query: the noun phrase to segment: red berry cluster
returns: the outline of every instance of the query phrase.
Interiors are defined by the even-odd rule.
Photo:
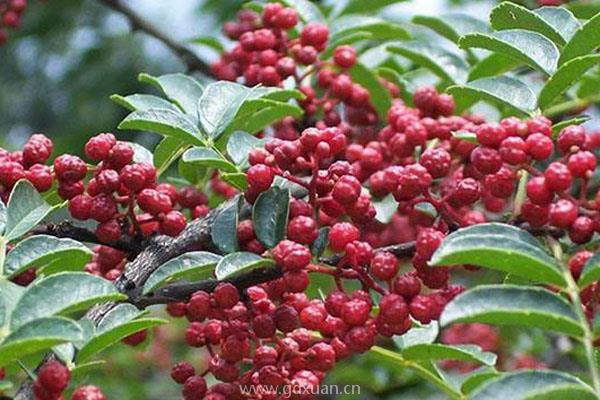
[[[22,15],[27,7],[28,1],[26,0],[0,0],[0,46],[4,44],[8,41],[8,29],[18,28],[21,24]]]
[[[94,275],[101,276],[108,280],[115,281],[122,273],[127,262],[126,255],[122,252],[111,247],[102,245],[94,247],[92,259],[85,267],[84,270],[89,273]]]
[[[35,400],[64,400],[62,394],[68,386],[71,376],[69,369],[59,361],[51,360],[44,363],[39,370],[37,377],[33,384],[33,391]],[[106,398],[98,387],[90,385],[77,388],[73,393],[71,399],[74,400],[106,400]]]
[[[466,323],[462,324],[455,324],[444,330],[441,336],[441,342],[450,345],[461,345],[466,344],[477,345],[484,351],[498,353],[500,350],[500,335],[497,329],[489,325],[478,323]],[[454,360],[444,360],[441,365],[446,369],[450,369],[465,373],[473,370],[479,367],[477,363]]]
[[[27,179],[40,192],[46,192],[52,187],[53,181],[53,175],[51,167],[44,165],[50,157],[53,151],[53,144],[51,140],[42,134],[34,134],[28,140],[21,151],[9,152],[0,147],[0,197],[6,203],[12,189],[17,182],[22,179]]]

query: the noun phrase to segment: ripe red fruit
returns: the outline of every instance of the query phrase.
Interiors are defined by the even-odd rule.
[[[424,166],[433,178],[439,178],[447,175],[450,169],[451,165],[451,157],[449,153],[445,150],[440,148],[434,148],[432,149],[428,149],[424,151],[419,161],[422,166]]]
[[[572,183],[572,175],[567,166],[559,162],[552,162],[547,168],[544,173],[545,181],[546,186],[551,190],[555,192],[561,192],[566,190],[570,188]]]
[[[193,321],[202,321],[208,316],[211,309],[210,300],[209,294],[203,291],[199,291],[194,293],[187,304],[186,309],[188,318]]]
[[[115,242],[120,239],[121,233],[121,228],[119,223],[115,220],[111,220],[100,224],[96,227],[95,233],[99,241],[103,243],[108,243]]]
[[[35,164],[28,169],[25,174],[28,181],[32,183],[36,190],[40,192],[44,192],[48,190],[52,187],[53,182],[53,178],[51,168],[47,166],[39,164]]]
[[[23,147],[23,160],[26,166],[30,166],[36,164],[43,164],[47,161],[51,154],[52,150],[52,145],[48,146],[46,140],[42,140],[35,137],[39,135],[33,135]]]
[[[117,142],[115,136],[111,133],[102,133],[98,135],[89,139],[85,146],[85,153],[88,158],[95,161],[99,161],[107,159],[112,148]]]
[[[90,209],[90,216],[95,220],[100,223],[107,222],[113,218],[117,212],[117,208],[116,204],[114,200],[111,196],[105,194],[101,194],[96,196],[92,199],[92,203]]]
[[[399,266],[398,265],[398,261],[394,255],[388,252],[383,251],[375,254],[372,259],[370,265],[371,269],[371,273],[377,278],[386,281],[391,279],[397,274]]]
[[[401,295],[406,301],[410,300],[421,292],[421,283],[414,273],[407,273],[399,276],[394,280],[393,285],[393,289],[395,293]]]
[[[564,229],[569,228],[573,223],[577,217],[578,211],[576,205],[570,201],[565,199],[561,199],[554,203],[550,206],[549,215],[549,222],[553,225],[559,228]]]
[[[329,240],[329,244],[332,250],[336,251],[340,251],[344,250],[347,244],[360,238],[360,232],[357,227],[349,223],[345,222],[340,222],[342,223],[337,223],[331,227],[328,236]]]
[[[538,160],[542,160],[546,159],[552,155],[553,149],[553,144],[552,140],[548,137],[540,133],[535,133],[527,137],[526,142],[527,152],[533,159]]]
[[[147,335],[147,330],[143,330],[135,333],[122,339],[122,342],[130,346],[136,346],[142,343],[146,339]]]
[[[344,205],[349,204],[355,202],[359,198],[362,188],[359,180],[351,175],[344,175],[338,179],[338,180],[334,185],[332,192],[332,197],[339,203]]]
[[[470,159],[473,164],[477,170],[483,174],[492,174],[496,172],[501,168],[502,164],[502,159],[498,151],[488,147],[479,146],[474,149],[471,153]]]
[[[531,202],[539,206],[544,206],[550,204],[554,196],[553,192],[547,187],[546,183],[546,179],[542,176],[538,176],[531,179],[526,185],[526,189],[527,195]]]
[[[61,393],[65,390],[69,383],[70,377],[70,372],[68,368],[58,361],[50,360],[45,363],[38,372],[37,381],[41,386],[44,389],[49,392],[56,393]]]
[[[527,161],[527,152],[526,154],[527,147],[526,143],[519,137],[514,136],[506,138],[501,144],[499,151],[502,160],[512,165],[518,165]]]
[[[72,400],[106,400],[106,398],[102,392],[98,387],[91,385],[87,385],[85,386],[81,386],[74,391],[72,395]]]
[[[287,229],[287,235],[290,240],[303,244],[311,244],[317,239],[318,235],[317,225],[316,221],[312,218],[307,216],[300,215],[290,220]]]
[[[568,160],[567,166],[569,170],[573,176],[582,178],[587,176],[587,175],[595,170],[597,163],[596,156],[592,152],[588,151],[581,151],[571,155]]]
[[[571,125],[561,130],[558,136],[557,143],[557,147],[559,151],[563,154],[570,152],[572,148],[582,148],[585,142],[586,137],[585,130],[582,126],[578,125]]]
[[[233,285],[229,283],[220,283],[214,290],[213,296],[218,306],[224,309],[230,308],[237,304],[239,300],[239,293],[237,288]]]
[[[286,7],[278,11],[273,18],[273,23],[276,27],[280,29],[287,30],[293,28],[298,22],[298,16],[296,10],[290,7]]]
[[[424,295],[416,295],[411,301],[409,307],[410,311],[410,315],[415,319],[423,324],[427,324],[436,318],[439,314],[439,307],[433,297]]]
[[[96,181],[98,186],[98,190],[103,193],[110,194],[118,190],[119,190],[121,182],[120,181],[119,174],[114,170],[110,169],[106,169],[99,172],[96,177]]]
[[[403,297],[397,294],[389,294],[382,297],[379,304],[380,309],[379,318],[384,322],[390,324],[396,324],[399,322],[404,320],[409,317],[409,309]]]
[[[176,236],[183,231],[187,223],[185,216],[181,212],[177,211],[170,211],[165,214],[160,223],[160,233],[170,236]]]
[[[592,219],[586,216],[578,216],[572,224],[569,231],[569,236],[571,240],[575,243],[580,244],[590,241],[594,233],[594,223]]]
[[[356,50],[352,47],[348,45],[342,45],[335,48],[333,55],[333,59],[336,64],[342,68],[351,68],[356,62]]]
[[[125,166],[133,161],[134,153],[133,147],[129,143],[118,141],[111,149],[108,156],[108,160],[110,167],[116,170],[119,170]]]
[[[370,304],[363,300],[357,299],[353,299],[342,305],[341,312],[341,317],[343,321],[347,324],[351,326],[355,326],[362,325],[368,320],[371,309]]]
[[[58,180],[64,182],[76,182],[82,180],[86,175],[87,171],[87,167],[84,161],[79,158],[79,157],[67,154],[65,154],[58,157],[54,160],[54,170]]]
[[[184,384],[182,390],[182,395],[184,400],[201,400],[205,397],[207,390],[207,386],[206,382],[204,378],[200,376],[192,376],[187,379]]]
[[[307,46],[313,46],[318,49],[324,48],[328,38],[329,31],[327,26],[323,24],[315,23],[307,23],[301,31],[300,38],[302,45]]]
[[[269,166],[262,164],[258,164],[253,166],[248,169],[247,174],[248,185],[253,188],[259,192],[262,192],[270,187],[274,179],[274,175],[273,170]]]
[[[463,206],[472,204],[478,200],[481,196],[481,187],[478,181],[472,178],[466,178],[459,181],[456,186],[455,190],[452,196],[452,200],[458,205]]]
[[[495,123],[485,123],[478,126],[476,132],[477,140],[481,145],[493,148],[498,148],[501,144],[507,137],[507,132],[501,124]]]
[[[66,200],[70,200],[74,197],[83,193],[85,189],[84,186],[83,181],[78,181],[74,182],[59,182],[58,190],[57,191],[60,197]]]
[[[8,188],[12,188],[19,180],[25,178],[25,172],[24,168],[20,163],[11,161],[6,162],[3,160],[1,160],[0,165],[0,184]]]
[[[172,207],[172,203],[170,198],[168,195],[161,193],[154,189],[144,189],[138,194],[137,199],[138,204],[142,210],[143,210],[154,215],[157,215],[161,213],[166,213],[170,211]]]

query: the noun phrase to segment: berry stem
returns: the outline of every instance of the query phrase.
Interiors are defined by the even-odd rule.
[[[585,315],[584,310],[579,293],[579,289],[569,269],[565,264],[563,260],[563,252],[560,243],[554,238],[547,236],[546,239],[552,251],[555,258],[562,266],[563,276],[567,284],[566,292],[571,300],[574,310],[579,320],[583,333],[581,340],[584,346],[586,358],[592,379],[593,386],[596,394],[600,396],[600,374],[598,370],[598,365],[594,350],[594,338],[587,319]]]

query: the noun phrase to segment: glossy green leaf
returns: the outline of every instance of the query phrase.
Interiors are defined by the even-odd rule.
[[[50,263],[59,263],[63,265],[65,270],[71,270],[82,269],[85,264],[91,260],[92,252],[88,247],[74,240],[66,238],[61,239],[53,236],[43,235],[37,235],[28,238],[18,243],[7,255],[5,262],[5,273],[13,277],[33,266],[38,267],[42,267]]]
[[[403,100],[409,104],[412,100],[409,92],[411,88],[412,84],[408,81],[395,70],[391,68],[384,67],[380,67],[375,70],[379,76],[391,82],[397,86],[400,90],[401,94]]]
[[[426,68],[445,81],[452,83],[460,83],[465,81],[467,76],[468,66],[460,57],[434,44],[427,42],[406,42],[408,43],[395,44],[388,47],[388,50],[393,53],[398,54],[410,60],[414,63],[425,68]]]
[[[176,104],[195,121],[197,117],[197,104],[203,90],[201,85],[192,77],[179,73],[163,75],[158,77],[154,77],[143,73],[139,75],[139,80],[153,85],[163,92],[167,98]]]
[[[584,19],[589,19],[600,13],[600,3],[594,1],[584,0],[575,0],[567,2],[565,5],[577,18]]]
[[[226,255],[222,258],[216,266],[215,273],[218,280],[230,279],[240,274],[246,273],[259,268],[275,266],[275,263],[272,259],[264,258],[256,254],[248,252],[237,252]]]
[[[81,272],[66,272],[49,276],[35,281],[29,285],[17,303],[11,317],[11,328],[17,328],[34,319],[60,314],[64,314],[87,308],[95,304],[107,301],[125,299],[126,296],[118,292],[112,282],[96,276]]]
[[[577,320],[577,316],[567,301],[548,290],[536,287],[527,287],[511,285],[481,285],[459,295],[446,306],[440,318],[440,325],[445,326],[460,322],[479,322],[497,325],[514,325],[540,328],[551,331],[561,332],[568,335],[577,337],[582,335],[583,329]]]
[[[396,213],[398,208],[398,202],[394,198],[393,194],[389,194],[379,201],[373,201],[372,203],[374,207],[376,212],[375,219],[379,222],[384,224],[388,224]]]
[[[470,81],[487,77],[500,75],[510,71],[523,64],[520,60],[514,59],[503,54],[497,53],[493,53],[484,58],[472,67],[469,72],[468,79]]]
[[[330,228],[328,226],[319,228],[317,239],[311,244],[311,252],[313,257],[317,258],[321,256],[329,244],[328,237],[329,232]]]
[[[413,209],[418,212],[422,214],[431,218],[437,218],[438,214],[438,212],[434,205],[427,201],[423,201],[418,203],[414,205]]]
[[[227,143],[227,153],[233,162],[240,168],[245,169],[249,167],[248,160],[248,155],[252,149],[262,147],[266,141],[242,131],[235,131],[230,137]]]
[[[0,392],[7,392],[13,389],[14,386],[12,382],[8,380],[0,380]]]
[[[161,175],[169,166],[180,157],[188,146],[185,141],[183,141],[175,137],[164,137],[154,150],[153,164]]]
[[[497,357],[494,353],[483,351],[479,346],[471,345],[447,345],[435,343],[424,344],[417,344],[407,347],[402,350],[402,355],[405,359],[418,360],[457,360],[475,362],[491,366],[495,365]]]
[[[556,69],[559,56],[559,51],[554,43],[540,34],[522,29],[514,29],[484,34],[485,33],[472,33],[464,36],[458,41],[461,48],[480,48],[499,53],[524,63],[551,76]]]
[[[238,250],[237,229],[240,208],[243,203],[243,196],[238,196],[238,197],[219,210],[215,218],[214,223],[211,229],[211,236],[214,244],[224,253],[230,253]]]
[[[242,172],[238,172],[228,173],[220,173],[220,178],[224,181],[241,191],[245,191],[248,187],[247,178],[246,174]]]
[[[576,18],[567,10],[561,7],[544,7],[534,10],[530,10],[520,5],[510,2],[503,2],[492,10],[490,16],[490,20],[493,27],[498,30],[513,29],[524,29],[537,32],[545,36],[558,45],[563,45],[569,40],[580,25]]]
[[[361,41],[369,40],[373,38],[373,34],[369,32],[362,32],[358,31],[345,35],[328,42],[329,44],[326,50],[321,53],[320,57],[323,61],[331,58],[335,49],[339,46],[346,45],[352,45]],[[359,57],[359,61],[364,63],[363,61],[362,54]],[[366,67],[370,65],[365,64]]]
[[[180,140],[188,144],[203,145],[201,134],[197,127],[186,115],[166,109],[148,109],[146,110],[135,111],[130,114],[118,125],[118,129],[126,129],[139,130],[157,133],[163,136],[175,138]]]
[[[11,241],[20,237],[29,231],[42,221],[54,208],[46,203],[32,184],[25,180],[20,180],[13,189],[9,199],[6,211],[6,220],[4,236],[7,241]]]
[[[224,51],[225,47],[223,43],[217,38],[212,36],[201,36],[191,39],[190,43],[202,45],[206,46],[220,53]]]
[[[469,142],[469,143],[478,144],[477,136],[475,133],[466,131],[455,131],[457,132],[452,132],[452,136],[460,140],[463,140]]]
[[[538,97],[538,106],[543,110],[547,109],[556,99],[582,78],[586,71],[596,66],[600,65],[600,54],[591,54],[574,58],[563,64],[554,75],[552,75],[544,85]]]
[[[212,149],[204,147],[192,147],[185,152],[182,157],[183,162],[197,166],[204,167],[210,167],[229,172],[234,172],[238,171],[237,167],[231,163],[216,151]]]
[[[87,360],[92,356],[117,343],[128,336],[140,331],[151,328],[168,322],[164,319],[152,318],[137,318],[142,314],[134,306],[127,304],[120,304],[113,309],[103,317],[98,324],[95,335],[91,337],[79,351],[76,358],[78,363]]]
[[[334,3],[335,7],[331,15],[335,16],[351,14],[365,14],[374,13],[387,6],[404,1],[405,0],[370,0],[368,3],[363,0],[339,0]]]
[[[456,98],[460,98],[472,104],[477,102],[483,100],[507,107],[516,114],[527,116],[531,115],[535,109],[537,100],[534,92],[524,83],[514,78],[503,76],[479,79],[462,85],[452,86],[446,90]]]
[[[33,353],[50,348],[61,343],[79,341],[82,336],[82,332],[79,326],[75,321],[61,317],[48,317],[35,319],[15,330],[3,340],[0,346],[0,366],[4,366],[11,362]]]
[[[4,298],[7,296],[4,293],[0,294],[0,327],[4,326],[7,321],[8,314],[7,309],[6,299]]]
[[[246,101],[238,113],[234,121],[228,127],[226,132],[243,131],[250,133],[256,133],[268,126],[288,116],[298,118],[303,114],[303,110],[299,107],[293,104],[263,98]],[[225,138],[229,135],[225,134]]]
[[[132,146],[134,150],[134,154],[133,161],[136,163],[145,163],[153,166],[153,156],[152,152],[145,147],[140,144],[133,142],[128,142],[128,144]]]
[[[565,285],[564,279],[559,267],[553,258],[545,252],[533,236],[525,231],[510,225],[495,223],[486,223],[457,230],[448,236],[434,254],[431,260],[431,266],[444,266],[462,264],[470,264],[498,270],[527,278],[536,281]]]
[[[249,88],[237,83],[222,81],[217,81],[207,86],[199,101],[198,110],[200,123],[204,130],[211,138],[216,139],[224,132],[227,127],[234,119],[240,109],[246,100],[259,97],[262,92],[255,88]]]
[[[418,25],[426,26],[447,39],[455,43],[458,43],[459,38],[469,33],[478,32],[488,33],[490,29],[487,23],[483,21],[466,14],[454,13],[445,14],[438,17],[425,15],[419,15],[412,18],[412,22]]]
[[[4,315],[3,321],[0,325],[0,327],[7,325],[10,321],[10,316],[15,308],[25,289],[25,288],[3,278],[0,282],[0,302],[2,303],[2,307]]]
[[[389,92],[379,80],[374,72],[363,65],[358,61],[349,71],[353,81],[361,85],[366,88],[370,95],[370,101],[382,121],[387,119],[387,111],[391,105],[392,99]]]
[[[491,379],[471,395],[470,400],[504,400],[509,398],[512,400],[519,400],[548,399],[547,395],[551,392],[559,390],[564,397],[554,397],[554,399],[582,399],[580,400],[597,399],[591,388],[577,378],[571,375],[562,372],[550,370],[525,370],[523,371],[502,374],[498,378]]]
[[[394,336],[393,341],[399,349],[409,348],[409,347],[413,346],[433,343],[436,339],[439,333],[439,325],[437,321],[433,321],[426,325],[413,326],[409,331],[399,336]]]
[[[587,115],[578,116],[564,120],[553,125],[552,128],[552,139],[556,139],[560,131],[566,127],[572,125],[579,125],[588,121],[592,118]]]
[[[377,17],[357,15],[351,15],[335,19],[331,24],[330,33],[330,41],[334,42],[345,36],[357,33],[369,33],[371,38],[377,40],[407,40],[411,38],[410,33],[401,26]]]
[[[587,261],[583,268],[578,281],[579,286],[583,288],[584,287],[600,279],[600,251],[598,251]]]
[[[0,201],[0,237],[4,233],[7,220],[7,212],[6,207],[2,201]]]
[[[71,374],[71,378],[73,381],[77,381],[81,379],[85,379],[87,377],[93,372],[102,369],[106,365],[106,361],[102,360],[94,360],[89,362],[79,363],[70,369]]]
[[[471,373],[469,375],[462,383],[460,388],[462,393],[468,394],[472,392],[477,389],[481,385],[489,380],[499,376],[501,374],[493,368],[486,367],[482,367],[482,368]]]
[[[571,59],[591,53],[600,45],[600,14],[597,14],[577,30],[563,49],[558,63],[561,66]]]
[[[143,292],[144,294],[152,291],[166,283],[174,280],[185,279],[191,281],[205,279],[211,276],[216,265],[222,257],[215,254],[203,251],[196,251],[187,253],[166,262],[156,269],[149,277],[144,285]]]
[[[109,97],[114,102],[131,111],[143,110],[160,108],[165,109],[169,109],[175,112],[181,112],[177,107],[168,101],[154,95],[142,94],[136,94],[125,96],[115,94]]]
[[[302,21],[307,23],[311,22],[316,23],[325,23],[325,18],[320,10],[316,4],[308,0],[281,0],[281,4],[282,3],[297,10],[299,16]]]
[[[274,186],[261,193],[253,205],[252,216],[255,234],[258,240],[269,249],[273,247],[278,243],[285,238],[287,226],[288,214],[290,197],[289,190]]]

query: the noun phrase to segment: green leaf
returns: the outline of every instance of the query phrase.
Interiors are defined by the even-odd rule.
[[[184,279],[192,281],[207,278],[211,276],[216,265],[222,257],[215,254],[203,251],[198,251],[186,253],[168,261],[160,266],[152,273],[144,284],[143,293],[145,294],[154,290],[165,283],[175,280]]]
[[[581,116],[577,116],[557,123],[552,126],[552,139],[556,139],[560,131],[566,127],[572,125],[579,125],[588,121],[592,118],[586,114]]]
[[[386,88],[381,83],[373,71],[367,68],[358,61],[349,71],[352,79],[354,82],[359,84],[366,88],[370,95],[370,101],[380,118],[380,119],[385,121],[387,117],[387,111],[391,105],[392,99],[390,94]]]
[[[465,82],[468,70],[468,65],[461,58],[437,45],[427,42],[409,42],[407,43],[397,44],[389,46],[388,50],[393,53],[399,54],[416,64],[429,70],[446,82],[455,83],[460,83]]]
[[[11,317],[11,327],[17,328],[34,319],[60,314],[64,314],[87,308],[95,304],[107,301],[125,299],[126,296],[118,292],[112,282],[96,276],[81,272],[66,272],[49,276],[35,281],[29,285],[17,303]]]
[[[0,366],[4,366],[11,362],[24,357],[26,355],[50,348],[61,343],[79,341],[82,336],[82,332],[79,326],[75,321],[61,317],[50,317],[46,318],[40,318],[30,321],[8,335],[0,345]]]
[[[433,343],[428,344],[417,344],[407,347],[402,350],[402,355],[405,359],[418,360],[460,360],[480,363],[491,366],[495,365],[497,357],[494,353],[483,351],[479,346],[473,345],[448,345]]]
[[[76,381],[86,378],[91,373],[100,369],[106,365],[106,361],[102,360],[96,360],[92,361],[83,363],[79,363],[70,369],[71,375],[71,380]]]
[[[175,112],[180,112],[179,108],[178,108],[168,101],[154,95],[142,94],[135,94],[124,97],[116,94],[109,97],[114,102],[131,111],[143,110],[160,108],[165,109],[169,109]]]
[[[18,243],[7,255],[5,263],[5,273],[13,277],[17,275],[32,266],[41,267],[51,263],[49,262],[62,264],[63,268],[71,270],[82,269],[85,264],[91,260],[92,252],[88,247],[74,240],[66,238],[61,239],[56,237],[45,235],[37,235],[28,238]]]
[[[486,367],[481,367],[470,374],[462,383],[460,388],[462,393],[468,394],[487,381],[500,375],[494,368]]]
[[[584,73],[591,68],[600,65],[600,54],[591,54],[574,58],[563,64],[554,75],[552,75],[544,85],[538,97],[538,106],[543,110],[547,109],[555,99],[567,91],[572,86],[583,77]]]
[[[180,157],[188,146],[185,141],[183,141],[175,137],[164,137],[154,150],[154,166],[158,169],[159,175],[167,169],[176,159]]]
[[[254,136],[242,131],[235,131],[230,137],[227,143],[227,153],[231,159],[239,168],[244,169],[249,168],[248,159],[248,155],[251,150],[264,146],[265,140],[257,138]]]
[[[237,229],[240,208],[243,203],[243,196],[238,196],[235,200],[231,201],[228,205],[219,210],[215,218],[214,223],[211,229],[211,236],[214,244],[224,253],[231,253],[238,250]]]
[[[197,107],[198,101],[202,93],[202,86],[196,80],[189,76],[180,73],[163,75],[159,77],[154,77],[143,73],[138,76],[139,81],[153,85],[162,91],[168,99],[172,101],[176,104],[187,114],[196,120],[197,116]]]
[[[511,400],[542,399],[548,399],[551,397],[546,397],[549,393],[558,390],[565,397],[554,397],[554,399],[596,399],[592,389],[577,378],[568,374],[562,372],[549,370],[525,370],[523,371],[508,373],[504,373],[497,378],[491,379],[469,397],[472,400],[504,400],[510,398]]]
[[[580,276],[578,280],[578,284],[582,288],[600,279],[600,251],[598,251],[587,261],[583,268]]]
[[[583,330],[577,319],[576,315],[567,301],[546,289],[511,285],[481,285],[459,295],[446,306],[440,318],[440,325],[445,326],[460,322],[479,322],[498,325],[515,325],[540,328],[552,331],[560,332],[577,337],[582,335]]]
[[[0,201],[0,237],[4,233],[7,220],[7,212],[6,207],[2,201]]]
[[[460,37],[469,33],[478,32],[486,33],[490,32],[490,28],[485,22],[466,14],[454,13],[449,14],[445,14],[438,17],[423,15],[419,15],[412,18],[412,22],[415,24],[425,26],[449,40],[457,44]]]
[[[541,34],[521,29],[513,29],[496,32],[486,34],[482,33],[473,33],[465,35],[459,41],[460,48],[480,48],[499,53],[524,63],[551,76],[556,69],[559,56],[559,51],[555,44]]]
[[[320,257],[323,253],[329,244],[328,237],[329,232],[330,228],[328,227],[319,228],[317,239],[311,244],[311,254],[316,258]]]
[[[236,115],[246,100],[257,97],[255,90],[233,82],[219,81],[207,86],[199,101],[198,108],[200,123],[204,130],[211,138],[216,139],[224,132],[227,127],[234,119]]]
[[[0,326],[8,325],[9,321],[9,318],[16,306],[18,301],[22,295],[25,290],[25,288],[14,283],[5,279],[0,281],[0,303],[2,303],[2,307],[4,315],[3,321]]]
[[[153,156],[152,152],[145,147],[137,143],[133,142],[128,142],[128,144],[132,146],[134,150],[134,154],[133,161],[136,163],[145,163],[153,166]]]
[[[281,4],[282,3],[289,7],[293,7],[297,11],[299,16],[302,21],[307,23],[311,22],[320,23],[325,23],[325,18],[321,12],[316,4],[310,1],[306,0],[281,0]]]
[[[395,84],[400,89],[402,98],[406,103],[410,104],[410,101],[412,101],[409,91],[411,87],[411,83],[393,69],[385,67],[380,67],[375,70],[379,76]]]
[[[260,131],[266,127],[288,116],[299,117],[303,114],[303,110],[299,107],[295,105],[278,101],[262,98],[258,99],[253,99],[245,102],[238,113],[234,121],[227,127],[225,134],[219,139],[227,138],[227,133],[235,131],[244,131],[250,133],[255,133]]]
[[[402,0],[372,0],[368,1],[362,0],[341,0],[334,3],[339,7],[337,11],[334,15],[358,14],[362,14],[375,13],[382,8],[394,4],[404,1]]]
[[[522,64],[521,60],[514,59],[503,54],[497,53],[492,53],[473,66],[469,72],[468,79],[470,81],[482,78],[500,75],[516,68]]]
[[[221,179],[241,191],[245,191],[248,187],[247,178],[246,174],[242,172],[237,172],[233,173],[221,173],[220,176]]]
[[[464,101],[474,103],[483,100],[487,101],[507,107],[515,113],[524,116],[530,116],[535,109],[537,100],[534,92],[525,84],[517,79],[504,76],[479,79],[465,84],[452,86],[447,89],[447,92],[451,94],[456,98],[463,98]]]
[[[495,30],[516,29],[524,29],[537,32],[545,36],[558,45],[562,46],[569,40],[580,25],[576,18],[567,10],[563,8],[553,7],[544,7],[532,11],[520,5],[510,2],[503,2],[491,11],[490,18],[491,23]]]
[[[98,324],[96,332],[77,353],[76,359],[78,363],[82,362],[126,337],[138,332],[167,322],[166,320],[155,318],[139,318],[143,313],[139,311],[136,307],[129,304],[119,304],[105,315]]]
[[[225,46],[221,42],[220,40],[212,36],[200,36],[190,40],[190,43],[202,45],[206,46],[220,53],[224,51],[225,50]]]
[[[558,62],[560,67],[568,61],[576,57],[592,53],[600,44],[600,13],[588,20],[588,21],[576,31],[564,48]]]
[[[478,144],[478,142],[476,134],[472,132],[464,131],[455,131],[457,132],[452,132],[452,136],[460,140],[463,140],[469,142],[469,143]]]
[[[264,258],[256,254],[248,252],[235,252],[237,253],[232,253],[225,256],[219,261],[215,269],[215,273],[218,280],[230,279],[240,274],[246,273],[259,268],[275,266],[275,263],[272,259]]]
[[[183,162],[197,166],[206,167],[210,167],[229,172],[236,172],[238,171],[237,167],[224,158],[219,153],[212,149],[203,147],[192,147],[185,152],[182,157]]]
[[[289,190],[274,186],[261,193],[254,204],[252,212],[252,217],[255,233],[258,240],[268,249],[272,248],[278,243],[285,238],[287,226],[288,214],[290,197]]]
[[[498,270],[545,283],[551,283],[564,286],[565,282],[559,267],[553,258],[545,252],[532,235],[525,231],[510,225],[495,223],[487,223],[472,226],[458,230],[449,235],[434,254],[430,262],[431,266],[444,266],[462,264],[470,264]]]
[[[417,345],[430,344],[435,341],[439,333],[439,325],[437,321],[433,321],[426,325],[415,326],[402,335],[393,337],[393,341],[399,349],[402,349]]]
[[[6,220],[4,236],[7,241],[11,241],[20,237],[33,228],[45,218],[54,208],[45,202],[41,196],[31,183],[25,180],[20,180],[14,187],[9,199],[6,211]]]
[[[0,380],[0,393],[2,392],[6,392],[12,390],[13,386],[14,386],[12,382],[7,380]]]
[[[398,202],[394,198],[393,194],[389,194],[379,201],[373,201],[372,203],[374,207],[376,212],[375,219],[379,222],[384,224],[388,224],[396,213],[398,209]]]
[[[410,33],[399,25],[377,17],[367,16],[352,15],[346,16],[333,20],[330,30],[330,43],[334,42],[348,35],[359,33],[367,33],[371,34],[371,38],[377,40],[407,40],[411,38]]]
[[[189,144],[203,145],[200,131],[196,127],[194,123],[185,115],[166,109],[147,109],[134,112],[130,114],[118,125],[118,129],[127,129],[147,131],[157,133],[166,137],[170,137],[175,138]]]

